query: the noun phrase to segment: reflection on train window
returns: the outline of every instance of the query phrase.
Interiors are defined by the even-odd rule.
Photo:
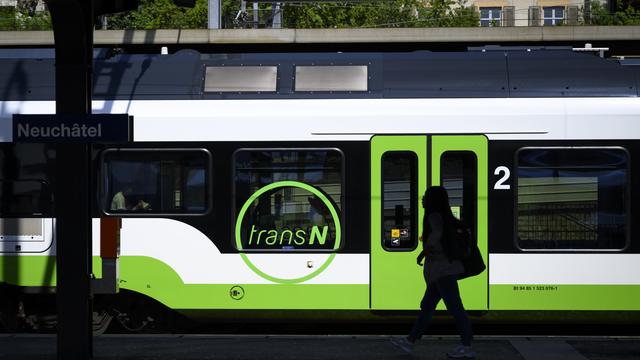
[[[537,249],[576,250],[585,249],[620,250],[627,246],[629,210],[628,168],[629,164],[627,151],[619,148],[524,148],[517,153],[517,243],[523,249]]]
[[[51,214],[52,208],[51,196],[49,188],[45,182],[40,180],[12,180],[0,179],[0,217],[17,217],[40,216],[47,216]]]
[[[337,240],[337,229],[341,224],[341,214],[343,207],[343,155],[338,149],[243,149],[236,152],[234,156],[234,177],[235,215],[239,237],[234,244],[240,251],[320,251],[329,252],[336,251],[341,245]]]
[[[464,223],[475,233],[477,201],[477,159],[474,153],[469,151],[455,151],[443,153],[440,160],[440,184],[446,188],[449,196],[450,204],[453,215]]]
[[[383,226],[382,231],[383,248],[389,251],[413,251],[417,245],[417,222],[418,218],[417,195],[417,155],[412,152],[386,152],[382,158],[382,204],[383,208],[382,217]]]
[[[103,204],[103,209],[108,213],[147,214],[197,214],[206,212],[208,204],[208,197],[209,177],[208,172],[209,154],[203,150],[149,150],[127,149],[118,151],[107,150],[104,155],[102,184]]]

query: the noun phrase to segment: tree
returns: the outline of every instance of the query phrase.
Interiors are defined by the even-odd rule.
[[[170,0],[142,0],[138,9],[124,14],[119,14],[108,17],[107,24],[108,29],[178,29],[207,28],[208,14],[208,0],[197,0],[194,8],[182,8],[177,6]]]
[[[611,13],[603,5],[598,2],[593,2],[591,5],[591,25],[640,25],[640,11],[639,4],[635,4],[632,0],[625,3],[619,3],[617,12]]]
[[[479,26],[479,15],[474,6],[466,6],[465,0],[430,0],[426,6],[418,11],[420,21],[415,25],[422,27],[475,27]]]
[[[18,12],[29,16],[32,17],[36,14],[36,9],[38,4],[38,0],[18,0],[16,5],[17,11]]]
[[[26,7],[22,9],[15,7],[0,7],[0,30],[4,31],[19,30],[51,30],[51,18],[48,11],[42,11],[36,12],[35,8]]]
[[[415,27],[474,27],[479,25],[479,16],[474,7],[466,6],[465,0],[378,0],[363,2],[331,2],[285,3],[282,7],[284,28],[332,28]],[[207,28],[208,18],[208,0],[196,0],[195,8],[181,8],[173,4],[172,0],[141,0],[140,6],[137,10],[122,14],[109,15],[107,19],[107,29],[188,29]],[[51,29],[51,22],[48,12],[37,12],[30,14],[31,4],[36,0],[20,0],[26,5],[24,13],[11,8],[10,15],[6,9],[0,16],[0,29],[13,30],[40,30]],[[240,14],[240,0],[222,0],[222,28],[249,27],[253,25],[247,20],[250,14]],[[272,3],[260,3],[260,13],[271,13]]]
[[[386,1],[364,2],[343,2],[300,4],[286,4],[284,8],[284,23],[287,28],[318,28],[389,27],[426,27],[449,26],[479,26],[479,16],[473,7],[467,7],[462,0],[429,0],[425,2],[418,0],[390,0]]]
[[[284,15],[283,21],[286,28],[339,28],[362,27],[375,27],[379,26],[396,27],[409,25],[416,20],[416,9],[421,3],[417,0],[390,0],[392,1],[369,2],[363,3],[357,2],[346,2],[299,4],[286,4],[283,9]]]

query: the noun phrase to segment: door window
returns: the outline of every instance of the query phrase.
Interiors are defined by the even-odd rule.
[[[475,231],[477,202],[477,160],[475,154],[469,151],[454,151],[443,153],[440,160],[441,168],[441,185],[447,189],[451,208],[453,215],[467,225],[471,229]]]
[[[383,248],[389,251],[410,251],[416,248],[418,239],[417,232],[417,220],[418,214],[416,193],[417,180],[417,155],[412,152],[386,152],[382,158],[382,184],[383,226],[382,233]]]

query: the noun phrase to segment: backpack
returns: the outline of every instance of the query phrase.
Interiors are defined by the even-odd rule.
[[[470,229],[463,223],[459,220],[454,218],[452,226],[450,227],[447,241],[442,245],[450,261],[457,260],[463,260],[467,258],[471,255],[472,249],[476,245],[475,240],[471,233]]]
[[[453,225],[450,230],[448,241],[448,246],[443,246],[446,253],[451,261],[456,260],[460,260],[464,267],[464,272],[459,275],[458,279],[462,279],[474,276],[483,272],[486,268],[475,238],[468,227],[458,219],[454,219]]]

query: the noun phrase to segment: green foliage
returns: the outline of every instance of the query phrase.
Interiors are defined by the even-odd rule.
[[[107,18],[107,25],[109,29],[178,29],[207,28],[208,15],[207,10],[208,4],[207,0],[197,0],[194,8],[184,8],[178,7],[170,0],[142,0],[138,9],[124,14],[109,15]]]
[[[28,11],[19,11],[14,7],[0,7],[0,30],[4,31],[23,30],[51,30],[51,18],[48,11],[38,12],[33,12],[31,16]]]
[[[23,13],[19,13],[16,18],[16,21],[18,30],[52,30],[52,25],[50,13],[47,11],[43,11],[41,12],[37,12],[32,16]]]
[[[417,25],[421,27],[475,27],[479,26],[479,15],[474,6],[466,6],[465,0],[430,0],[426,6],[418,11],[420,20]]]
[[[419,0],[383,0],[385,1],[361,2],[331,2],[304,4],[286,4],[284,8],[284,26],[291,28],[346,28],[363,27],[367,28],[376,27],[427,27],[450,26],[479,26],[479,16],[473,7],[466,7],[462,0],[430,0],[426,2]]]
[[[0,30],[4,31],[9,30],[14,30],[15,26],[15,9],[12,7],[0,7]]]
[[[241,0],[222,0],[222,11],[221,18],[222,25],[221,23],[222,28],[234,28],[235,18],[237,14],[241,7]]]
[[[290,28],[343,28],[383,26],[396,27],[412,24],[416,19],[416,9],[420,4],[418,0],[390,0],[392,1],[369,2],[346,2],[299,4],[286,4],[283,9],[283,26]]]
[[[591,25],[640,25],[640,4],[637,4],[632,1],[618,3],[618,8],[616,12],[610,13],[603,5],[598,2],[593,2],[591,5]]]

